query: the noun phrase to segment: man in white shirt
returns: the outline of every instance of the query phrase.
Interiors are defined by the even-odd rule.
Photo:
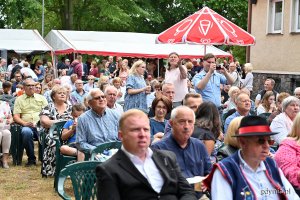
[[[278,167],[275,162],[270,156],[269,148],[272,143],[270,136],[278,133],[271,132],[268,123],[265,119],[258,116],[246,116],[241,121],[238,135],[234,135],[237,139],[241,149],[239,150],[231,156],[214,165],[214,168],[208,177],[204,182],[211,190],[211,200],[254,199],[262,200],[269,199],[275,200],[290,199],[299,199],[293,188],[284,176],[282,171]]]
[[[123,114],[119,123],[119,134],[123,145],[121,149],[107,161],[100,165],[96,168],[97,182],[97,199],[102,200],[115,200],[132,199],[136,200],[149,199],[172,200],[196,200],[195,193],[188,183],[182,175],[176,161],[176,156],[171,152],[159,150],[152,150],[149,148],[150,142],[150,132],[149,119],[145,113],[136,109],[130,109]]]
[[[107,86],[105,89],[104,94],[106,97],[107,103],[107,107],[109,107],[109,108],[114,110],[121,114],[122,113],[124,112],[123,108],[120,104],[116,103],[117,99],[118,92],[117,88],[116,88],[113,86]]]

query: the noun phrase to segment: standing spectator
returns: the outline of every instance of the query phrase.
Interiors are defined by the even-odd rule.
[[[278,93],[278,92],[274,90],[275,82],[273,79],[266,79],[264,85],[264,90],[259,91],[259,92],[256,97],[255,100],[255,106],[258,107],[258,106],[261,102],[264,95],[267,91],[272,91],[274,93],[275,97],[276,100]]]
[[[68,70],[68,75],[76,74],[78,79],[80,79],[81,80],[83,75],[82,66],[79,60],[77,59],[76,59],[71,63],[70,68],[69,72]]]
[[[199,73],[203,68],[202,63],[203,65],[203,62],[200,58],[198,63],[198,60],[194,58],[193,60],[192,58],[192,62],[193,66],[192,71],[196,73],[195,74]]]
[[[236,66],[235,62],[231,62],[229,65],[229,73],[233,79],[232,87],[233,86],[237,86],[236,87],[240,88],[241,82],[241,78],[236,68],[238,67]]]
[[[12,58],[11,63],[9,66],[8,64],[7,71],[9,79],[10,81],[14,76],[14,74],[12,72],[13,68],[17,65],[18,65],[18,61],[17,58],[13,57]]]
[[[221,95],[220,84],[232,84],[234,80],[224,67],[223,68],[222,66],[220,71],[222,74],[216,72],[216,59],[214,55],[209,53],[204,56],[203,60],[203,69],[200,73],[196,74],[192,80],[194,86],[197,93],[199,93],[202,95],[203,101],[210,101],[214,103],[220,111],[222,109],[221,106]]]
[[[49,132],[50,127],[56,122],[60,120],[68,120],[72,118],[71,114],[72,106],[66,103],[67,101],[66,89],[63,86],[57,85],[52,88],[51,95],[52,102],[47,105],[40,113],[40,122],[42,127],[41,131],[45,134],[45,143],[46,145],[43,153],[42,166],[41,172],[43,176],[53,176],[55,171],[56,164],[55,149],[55,145],[56,141],[50,137]],[[55,134],[54,137],[58,137]]]
[[[251,63],[246,63],[244,66],[244,71],[246,75],[244,80],[243,78],[241,81],[242,83],[241,89],[243,88],[247,88],[250,92],[251,95],[253,88],[253,75],[252,73],[253,67]]]
[[[26,166],[36,165],[36,158],[34,154],[34,147],[33,138],[37,139],[38,135],[36,125],[40,119],[39,115],[43,108],[48,104],[46,99],[43,95],[35,94],[35,82],[29,78],[24,81],[25,92],[26,93],[18,97],[17,96],[14,106],[14,112],[13,110],[14,115],[13,117],[14,121],[22,126],[21,135],[23,144],[26,151],[28,157],[28,161]]]
[[[18,64],[18,60],[16,59],[15,59],[11,62],[13,63],[12,68],[10,72],[10,81],[14,76],[14,75],[16,72],[21,70],[23,68]]]
[[[46,65],[45,71],[47,71],[44,73],[54,74],[54,70],[53,66],[51,62],[47,62]]]
[[[179,56],[176,52],[173,52],[169,54],[168,63],[168,65],[165,76],[165,83],[171,83],[174,85],[175,89],[175,95],[173,103],[173,106],[176,107],[180,105],[184,97],[188,92],[187,81],[187,71],[186,67],[182,65]]]
[[[83,81],[81,80],[76,80],[75,85],[76,89],[71,93],[70,97],[71,103],[72,105],[79,104],[83,104],[84,100],[84,98],[87,94],[87,93],[83,88]]]
[[[113,56],[109,56],[108,59],[108,68],[111,75],[116,69],[116,64],[113,59]]]
[[[83,63],[83,59],[81,55],[79,55],[78,54],[77,59],[80,64],[82,72],[82,77],[80,79],[84,78],[85,79],[89,74],[88,67],[87,69],[87,64],[85,63]]]
[[[99,77],[98,67],[97,66],[97,62],[96,61],[92,61],[91,63],[91,67],[89,71],[89,75],[91,75],[95,77]]]
[[[192,79],[195,75],[196,74],[193,70],[192,72],[193,64],[192,62],[186,62],[185,65],[187,70],[188,80],[192,80]]]
[[[0,100],[0,144],[2,151],[2,166],[4,169],[8,169],[9,167],[8,165],[9,151],[11,143],[11,138],[10,125],[12,122],[11,108],[7,102]]]
[[[147,113],[148,110],[147,105],[147,100],[146,95],[150,93],[151,91],[151,86],[147,86],[143,76],[146,66],[145,62],[141,60],[139,60],[135,62],[130,70],[129,76],[126,83],[126,91],[125,98],[124,111],[126,111],[133,108],[141,109],[143,111]]]

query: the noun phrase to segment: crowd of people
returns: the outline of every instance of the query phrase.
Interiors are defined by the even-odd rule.
[[[21,125],[21,137],[28,158],[26,166],[35,166],[37,162],[34,152],[34,140],[41,142],[41,136],[45,135],[45,147],[42,157],[41,173],[43,177],[54,176],[56,164],[55,150],[55,135],[50,137],[49,128],[58,121],[66,121],[62,131],[61,138],[65,143],[60,150],[62,154],[77,157],[77,162],[84,161],[87,152],[106,142],[122,140],[122,147],[113,157],[97,168],[99,199],[208,199],[208,195],[212,199],[299,199],[300,189],[300,165],[297,156],[300,151],[300,116],[299,112],[300,100],[300,88],[296,88],[293,94],[288,91],[279,92],[275,90],[275,80],[266,78],[263,90],[253,91],[254,77],[252,73],[253,67],[251,63],[241,64],[237,61],[218,60],[213,54],[207,54],[201,59],[183,59],[174,51],[168,57],[166,67],[158,67],[155,61],[151,60],[115,58],[111,56],[100,61],[88,58],[84,64],[81,54],[72,60],[64,58],[54,68],[50,61],[37,59],[33,64],[28,58],[11,58],[11,64],[6,67],[7,61],[2,58],[0,64],[0,127],[1,163],[3,168],[9,169],[9,152],[11,141],[10,124],[15,123]],[[205,178],[200,188],[192,188],[186,179],[200,176]],[[134,188],[134,192],[127,192]]]

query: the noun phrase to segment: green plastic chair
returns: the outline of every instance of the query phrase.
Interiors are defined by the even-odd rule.
[[[63,144],[63,140],[61,139],[61,135],[63,128],[63,127],[66,122],[67,121],[61,121],[57,122],[50,127],[49,133],[51,138],[55,139],[56,143],[56,153],[55,151],[56,159],[56,164],[54,180],[54,187],[57,192],[57,187],[58,177],[61,170],[67,165],[73,163],[77,161],[77,158],[74,156],[67,156],[60,153],[60,148]],[[55,134],[56,132],[56,136],[54,136]]]
[[[60,171],[68,165],[76,162],[77,161],[77,157],[75,156],[70,156],[61,154],[60,149],[60,148],[64,143],[64,142],[61,138],[61,136],[64,124],[67,122],[65,121],[59,121],[51,126],[49,131],[50,137],[55,139],[56,143],[56,154],[55,152],[56,158],[56,164],[54,180],[54,187],[56,192],[57,190],[57,184]],[[90,156],[90,152],[88,151],[84,151],[85,153],[85,160],[89,160]],[[54,133],[56,133],[56,135],[54,138]]]
[[[115,149],[120,149],[122,144],[120,141],[116,141],[114,142],[110,142],[104,143],[98,146],[94,149],[91,152],[91,156],[90,160],[94,161],[97,154],[101,154],[102,153],[106,150]]]
[[[14,124],[11,124],[10,133],[11,131],[11,141],[10,152],[12,156],[14,165],[21,165],[23,156],[24,148],[21,134],[22,126],[16,123],[12,123]],[[38,158],[41,162],[42,160],[43,153],[45,146],[45,135],[44,133],[40,133],[41,141],[38,146],[39,147],[38,154]]]
[[[101,164],[101,162],[95,161],[82,161],[84,162],[79,162],[71,164],[67,166],[60,172],[58,182],[58,192],[59,196],[66,200],[70,200],[71,198],[64,190],[64,184],[68,176],[70,177],[72,184],[75,197],[76,200],[82,200],[97,199],[96,175],[95,170],[97,165]]]

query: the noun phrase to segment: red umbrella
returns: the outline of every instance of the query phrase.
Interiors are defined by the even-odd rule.
[[[246,46],[255,44],[255,38],[250,34],[244,30],[220,15],[206,6],[200,10],[161,33],[158,35],[156,43],[186,43],[210,45],[221,45],[225,44],[230,45],[235,45]]]

